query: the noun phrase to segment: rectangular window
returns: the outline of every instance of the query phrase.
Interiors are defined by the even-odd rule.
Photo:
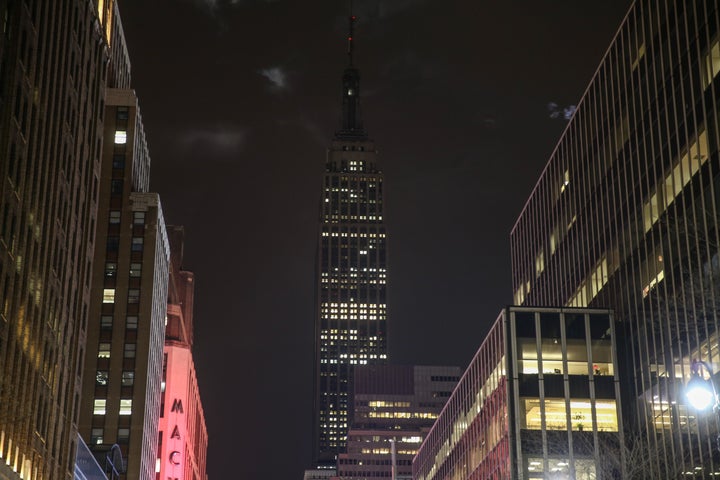
[[[104,429],[102,428],[93,428],[91,431],[91,435],[90,444],[93,445],[99,445],[104,443],[103,434],[104,436]]]
[[[133,386],[134,384],[134,371],[123,371],[122,374],[122,386]]]
[[[115,132],[114,139],[114,143],[117,144],[126,144],[127,142],[127,131],[123,130],[118,130],[116,131]]]
[[[129,441],[130,429],[128,428],[119,428],[118,430],[117,439],[117,443],[120,444],[127,444]]]
[[[128,292],[128,303],[133,304],[139,303],[140,297],[140,290],[138,289],[129,289]]]
[[[108,378],[109,376],[108,371],[98,370],[96,373],[96,385],[101,386],[106,386],[108,383]]]
[[[110,315],[102,315],[101,318],[101,329],[105,330],[112,329],[113,317]]]
[[[143,237],[134,237],[132,238],[131,249],[134,253],[135,252],[143,251],[143,247],[144,241]]]
[[[106,399],[94,399],[94,407],[93,414],[96,415],[105,415],[106,411]]]
[[[120,406],[119,415],[131,415],[132,413],[132,399],[121,399],[120,402]]]
[[[136,316],[128,316],[126,319],[126,328],[132,330],[136,330],[138,326],[138,317]]]
[[[128,119],[129,109],[127,106],[118,106],[116,112],[116,119],[119,120],[126,120]]]
[[[114,154],[113,159],[113,169],[124,169],[125,165],[125,154]]]
[[[142,264],[140,263],[131,263],[130,266],[129,276],[132,277],[140,277],[141,275]]]
[[[103,289],[103,303],[114,303],[115,297],[115,289]]]
[[[124,358],[135,358],[136,354],[136,344],[132,343],[134,344],[125,344],[124,347]]]
[[[119,237],[114,236],[112,237],[108,237],[106,246],[106,250],[109,252],[113,252],[118,250],[119,248]]]
[[[106,262],[105,267],[105,276],[108,277],[115,277],[117,273],[117,263],[113,262]]]
[[[145,212],[133,212],[133,224],[136,225],[144,225],[145,223]]]
[[[121,216],[121,212],[119,211],[110,211],[109,218],[109,223],[112,224],[119,224],[120,222]]]
[[[111,180],[111,194],[122,194],[123,190],[123,180]]]
[[[99,345],[98,354],[98,358],[110,358],[110,353],[111,347],[110,343],[100,343]]]

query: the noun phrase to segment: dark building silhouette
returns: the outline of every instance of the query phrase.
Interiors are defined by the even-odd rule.
[[[720,137],[719,133],[720,29],[718,2],[655,1],[639,0],[632,6],[594,76],[511,233],[514,302],[527,305],[612,307],[621,326],[619,333],[624,339],[622,378],[624,415],[639,451],[647,452],[646,478],[709,477],[720,470],[717,446],[717,424],[715,414],[691,411],[682,395],[694,360],[705,360],[715,372],[720,370],[719,332],[720,318]]]
[[[359,72],[352,64],[352,25],[355,20],[351,17],[351,33],[348,46],[349,64],[342,77],[342,123],[327,152],[326,171],[323,177],[318,246],[316,314],[315,323],[315,461],[334,465],[336,455],[345,448],[349,419],[349,389],[352,384],[352,370],[355,365],[385,363],[387,356],[387,300],[386,295],[387,271],[386,233],[383,216],[383,175],[377,165],[377,150],[362,125],[359,102],[360,93]]]
[[[92,257],[94,247],[99,184],[108,43],[111,14],[99,14],[95,2],[72,0],[0,1],[0,249],[0,478],[39,478],[68,479],[73,475],[78,435],[78,415],[82,363],[88,319]]]

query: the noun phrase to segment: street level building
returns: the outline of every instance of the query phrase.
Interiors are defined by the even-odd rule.
[[[347,451],[338,455],[337,478],[344,480],[358,480],[370,478],[385,478],[399,480],[412,478],[412,460],[425,436],[436,420],[459,380],[462,372],[459,367],[429,366],[370,365],[355,367],[354,384],[352,399],[353,411],[351,425],[348,435]]]
[[[167,320],[165,330],[165,337],[157,467],[157,479],[198,480],[207,480],[206,470],[208,438],[204,414],[200,397],[196,371],[192,353],[193,335],[193,317],[194,277],[193,273],[182,269],[184,229],[179,226],[168,226],[168,232],[171,248],[170,274],[168,292]]]
[[[94,250],[102,137],[103,102],[109,42],[104,34],[110,20],[99,15],[95,2],[75,0],[27,0],[20,2],[0,2],[0,198],[0,479],[72,479],[76,454],[81,372],[88,318],[92,258]]]
[[[638,0],[631,8],[590,83],[512,231],[511,237],[514,301],[519,304],[612,307],[626,339],[623,353],[627,367],[623,369],[624,408],[639,450],[651,453],[645,467],[649,479],[720,475],[720,456],[716,448],[717,426],[715,416],[689,410],[682,394],[694,360],[704,360],[716,373],[720,368],[718,340],[720,321],[720,129],[718,122],[720,83],[720,14],[717,1],[665,1]]]
[[[150,161],[137,99],[132,90],[108,88],[106,95],[106,108],[95,256],[93,270],[83,385],[80,413],[80,433],[92,449],[104,449],[113,444],[119,445],[126,462],[126,476],[127,480],[155,478],[166,310],[168,297],[169,243],[158,194],[148,192]]]
[[[352,61],[352,34],[349,40],[349,62],[342,79],[342,124],[327,152],[326,169],[323,177],[318,245],[316,316],[315,321],[315,354],[314,453],[316,463],[334,465],[337,454],[344,451],[349,424],[350,402],[349,397],[354,366],[387,362],[387,283],[388,269],[383,202],[383,175],[377,164],[377,150],[363,127],[360,112],[360,76]]]
[[[508,307],[500,315],[490,330],[413,461],[413,480],[504,480],[568,478],[583,480],[627,478],[622,470],[624,455],[614,323],[611,314],[605,310],[517,307]]]

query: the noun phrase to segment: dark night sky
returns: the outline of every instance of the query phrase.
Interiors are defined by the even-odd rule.
[[[160,193],[167,223],[186,225],[185,268],[196,273],[195,356],[210,439],[208,471],[210,478],[299,480],[311,457],[314,262],[321,180],[326,149],[340,119],[340,78],[346,63],[347,0],[119,0],[132,66],[133,84],[140,99],[153,164],[152,189]],[[364,124],[381,152],[380,163],[386,175],[386,215],[390,253],[390,358],[393,363],[467,365],[500,309],[511,302],[509,233],[567,121],[549,118],[548,102],[564,107],[578,102],[630,4],[630,0],[356,0],[356,63],[360,69]]]

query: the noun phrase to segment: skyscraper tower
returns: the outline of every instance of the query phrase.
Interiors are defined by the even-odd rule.
[[[345,449],[348,426],[348,388],[351,384],[353,366],[387,362],[387,308],[386,297],[387,275],[386,230],[383,221],[383,176],[377,167],[375,146],[363,127],[359,106],[360,74],[353,64],[353,29],[356,18],[352,14],[349,19],[348,64],[342,78],[342,123],[328,150],[322,190],[317,267],[317,289],[315,329],[315,459],[318,464],[333,464],[337,454]]]

